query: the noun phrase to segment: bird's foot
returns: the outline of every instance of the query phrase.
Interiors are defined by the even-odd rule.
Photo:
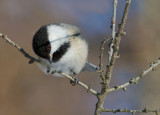
[[[74,86],[77,85],[79,81],[78,76],[75,75],[74,78],[74,80],[70,80],[70,85],[71,83],[73,87]]]

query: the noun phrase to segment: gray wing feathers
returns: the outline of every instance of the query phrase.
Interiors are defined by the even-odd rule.
[[[61,23],[59,25],[67,30],[69,30],[69,32],[71,35],[76,33],[80,33],[79,27],[78,29],[76,26],[74,26],[69,24]],[[95,72],[100,69],[96,66],[88,62],[87,61],[85,65],[82,70],[83,71],[88,71]]]
[[[100,69],[96,66],[88,62],[87,61],[85,65],[82,70],[83,71],[88,71],[95,72]]]
[[[71,35],[76,33],[80,33],[79,27],[78,29],[76,26],[74,26],[69,24],[61,23],[60,22],[60,26],[66,29],[66,30],[70,30],[68,31],[72,34]]]

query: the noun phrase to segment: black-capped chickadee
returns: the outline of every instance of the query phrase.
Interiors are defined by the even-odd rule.
[[[88,49],[88,45],[85,40],[81,37],[80,32],[80,30],[76,27],[72,25],[61,23],[57,24],[51,24],[43,26],[36,32],[33,38],[33,44],[32,42],[34,52],[37,55],[40,62],[38,65],[41,69],[43,71],[47,74],[52,74],[55,76],[61,76],[61,75],[57,73],[53,73],[56,71],[61,72],[63,72],[69,75],[75,75],[81,72],[82,71],[87,71],[85,70],[92,71],[96,71],[98,68],[92,64],[88,62],[87,63]]]

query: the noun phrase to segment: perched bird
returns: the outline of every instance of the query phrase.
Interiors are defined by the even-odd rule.
[[[88,45],[86,41],[81,37],[80,30],[75,26],[67,24],[61,23],[57,24],[51,24],[42,26],[35,34],[33,37],[33,44],[32,42],[33,49],[38,58],[38,60],[41,62],[37,64],[41,69],[43,71],[47,74],[52,74],[55,76],[62,76],[59,74],[54,72],[63,72],[69,75],[73,75],[75,76],[82,71],[96,71],[98,68],[92,64],[88,62],[87,63],[88,49]],[[74,81],[78,82],[78,79]],[[73,83],[74,85],[77,83]]]

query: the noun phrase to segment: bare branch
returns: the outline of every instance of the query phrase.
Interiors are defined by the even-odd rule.
[[[131,79],[130,81],[119,86],[115,86],[115,87],[108,90],[108,92],[112,92],[116,90],[122,89],[126,89],[126,87],[134,83],[135,85],[142,77],[143,79],[143,75],[144,76],[148,73],[155,70],[155,69],[159,64],[160,66],[160,59],[158,60],[150,65],[150,66],[147,70],[143,71],[140,75],[136,77]]]
[[[112,36],[109,48],[111,49],[108,51],[109,55],[108,60],[108,64],[109,66],[113,53],[113,44],[114,46],[113,42],[115,38],[116,30],[115,31],[116,24],[116,20],[117,6],[118,2],[119,1],[115,0],[113,2],[113,15],[111,24],[112,32]]]
[[[84,88],[88,91],[95,95],[99,94],[95,91],[96,90],[90,89],[92,88],[79,81],[78,84]],[[74,78],[70,76],[65,73],[57,72],[58,73],[73,81],[74,81]]]
[[[123,109],[119,108],[120,109],[104,109],[101,111],[106,112],[110,112],[114,113],[123,112],[135,114],[136,113],[155,113],[157,115],[158,115],[158,114],[160,111],[160,109],[156,110],[152,110],[145,108],[142,110],[135,110],[125,109],[127,108]]]
[[[109,64],[108,66],[107,64],[107,68],[106,75],[105,76],[108,81],[110,81],[112,72],[113,70],[114,65],[116,61],[118,52],[119,50],[119,46],[121,38],[122,34],[123,36],[124,27],[126,23],[127,18],[130,5],[131,1],[132,0],[126,0],[126,4],[122,19],[121,24],[120,23],[119,28],[118,33],[117,33],[113,42],[113,47],[112,45],[113,50],[113,54],[111,58],[111,60]]]
[[[106,72],[105,75],[105,79],[102,83],[102,87],[101,91],[99,95],[97,95],[98,101],[96,105],[95,114],[96,115],[100,115],[102,111],[103,107],[104,101],[108,93],[108,89],[110,89],[109,83],[110,83],[112,73],[113,69],[114,66],[116,61],[118,52],[119,50],[119,46],[121,38],[122,34],[123,36],[124,27],[128,14],[129,9],[131,1],[132,0],[126,0],[126,4],[122,19],[121,23],[119,27],[118,33],[117,33],[115,37],[113,34],[114,39],[112,39],[110,44],[114,43],[113,44],[111,47],[110,45],[110,52],[112,52],[111,50],[113,50],[113,54],[109,54],[109,58],[111,58],[109,62],[109,64],[107,64]],[[115,14],[116,15],[116,10],[117,0],[115,0],[113,1],[114,9],[113,8],[114,12],[113,18]],[[115,32],[114,28],[112,34]],[[112,23],[112,27],[114,24],[116,23]],[[116,16],[114,17],[116,18]]]
[[[103,74],[104,72],[103,68],[103,64],[102,60],[103,60],[104,46],[106,42],[107,42],[109,38],[107,37],[105,37],[103,41],[101,43],[100,49],[99,62],[99,68],[98,72],[100,73],[100,76],[103,82],[105,81],[105,78]]]
[[[22,48],[17,44],[11,40],[5,35],[4,36],[1,32],[0,34],[0,38],[1,37],[8,43],[17,49],[19,50],[17,51],[19,51],[27,58],[31,60],[29,62],[30,64],[34,62],[39,62],[39,60],[31,56]]]

